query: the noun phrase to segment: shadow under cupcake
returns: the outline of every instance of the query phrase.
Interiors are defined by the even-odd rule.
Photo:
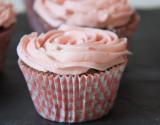
[[[132,37],[137,28],[140,21],[140,18],[136,11],[129,5],[128,0],[124,1],[125,0],[105,0],[95,1],[91,0],[81,1],[73,1],[57,0],[53,1],[45,0],[25,0],[28,15],[31,25],[35,31],[40,32],[38,33],[46,32],[50,30],[58,28],[60,25],[65,24],[78,26],[87,27],[97,28],[109,30],[116,32],[119,36],[120,37],[126,37],[130,40]]]

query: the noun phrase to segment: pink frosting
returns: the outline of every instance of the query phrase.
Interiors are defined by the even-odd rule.
[[[13,5],[8,3],[5,3],[1,0],[0,1],[0,27],[8,28],[10,26],[16,22],[16,16],[15,12],[13,8]]]
[[[65,24],[79,26],[93,27],[102,28],[107,28],[107,27],[111,28],[124,25],[125,24],[129,21],[130,17],[133,13],[134,9],[129,5],[128,0],[35,0],[34,7],[34,8],[38,15],[42,18],[49,24],[53,27],[57,27],[61,25],[61,24]]]
[[[108,31],[88,28],[84,28],[67,26],[62,26],[56,31],[51,31],[45,34],[37,35],[37,33],[33,33],[29,35],[25,35],[21,40],[18,46],[17,51],[19,56],[21,60],[31,67],[39,71],[47,72],[47,71],[62,75],[69,74],[75,75],[77,74],[81,74],[86,72],[90,69],[95,69],[100,71],[104,71],[108,68],[112,67],[112,66],[126,62],[126,55],[130,53],[127,50],[127,39],[123,38],[119,39],[115,33]]]

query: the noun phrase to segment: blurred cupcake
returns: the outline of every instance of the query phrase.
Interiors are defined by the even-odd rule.
[[[1,0],[0,1],[0,73],[3,70],[5,58],[6,57],[6,53],[8,46],[12,33],[13,28],[16,22],[16,15],[12,5],[7,3],[5,3]]]
[[[74,0],[76,1],[70,0],[26,0],[26,4],[30,21],[35,31],[41,32],[45,32],[52,29],[56,28],[64,24],[72,25],[77,26],[88,27],[104,29],[111,30],[118,33],[120,37],[125,37],[130,38],[133,34],[137,27],[139,23],[139,15],[138,15],[133,7],[131,7],[127,0],[96,0],[98,1],[92,0]]]
[[[36,32],[29,35],[25,35],[21,40],[17,48],[19,59],[19,66],[22,71],[27,83],[34,105],[38,113],[44,118],[52,121],[65,122],[71,123],[74,122],[82,122],[97,119],[107,114],[112,107],[119,87],[120,80],[124,70],[127,63],[127,56],[129,53],[127,49],[127,38],[119,38],[116,34],[111,31],[87,28],[82,28],[70,26],[63,26],[56,30],[52,31],[42,34],[38,36]]]

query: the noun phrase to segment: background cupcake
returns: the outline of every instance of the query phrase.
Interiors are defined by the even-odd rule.
[[[16,15],[12,5],[7,3],[5,3],[1,0],[0,1],[0,70],[1,72],[4,66],[4,63],[6,55],[7,48],[11,37],[13,28],[16,22]]]
[[[136,29],[139,22],[139,17],[135,10],[129,5],[128,0],[100,0],[96,1],[90,0],[75,0],[77,1],[68,0],[26,0],[26,4],[29,17],[31,23],[35,31],[44,32],[48,31],[48,30],[56,28],[63,24],[65,24],[79,26],[106,29],[108,29],[118,33],[120,37],[126,37],[130,38]]]
[[[115,33],[105,30],[92,29],[88,28],[83,28],[67,26],[62,26],[59,30],[51,31],[47,33],[38,36],[36,32],[29,35],[25,35],[21,40],[18,46],[17,50],[19,57],[19,65],[22,71],[27,82],[28,87],[35,107],[37,111],[41,116],[45,118],[53,121],[66,122],[79,122],[92,120],[97,119],[107,114],[113,105],[117,92],[119,86],[119,82],[127,62],[127,56],[129,53],[127,50],[127,38],[119,38]]]

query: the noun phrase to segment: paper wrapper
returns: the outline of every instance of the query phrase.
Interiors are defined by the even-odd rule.
[[[37,111],[43,118],[53,121],[61,122],[74,123],[88,121],[97,119],[107,114],[112,107],[118,90],[121,77],[125,68],[126,64],[124,64],[114,67],[108,71],[104,72],[97,73],[78,76],[62,76],[49,73],[45,73],[37,71],[29,67],[25,64],[19,60],[19,66],[22,71],[28,86],[32,100]]]
[[[37,14],[34,10],[33,7],[34,0],[25,0],[25,3],[26,7],[29,20],[32,27],[34,31],[41,33],[46,32],[52,29],[56,29],[52,27],[48,24],[40,17]],[[132,16],[130,20],[126,25],[118,27],[112,29],[108,29],[106,30],[111,30],[115,32],[120,36],[118,37],[127,37],[129,40],[130,42],[132,39],[132,37],[134,33],[138,27],[138,26],[140,22],[140,16],[135,12]]]
[[[136,14],[133,14],[128,24],[124,26],[113,28],[115,29],[110,29],[115,32],[120,36],[118,37],[127,37],[128,39],[128,41],[132,41],[132,36],[133,38],[134,33],[137,29],[139,25],[140,21],[140,17],[138,13],[134,13]]]
[[[0,72],[2,72],[4,67],[6,55],[7,49],[11,38],[12,32],[14,28],[14,26],[11,26],[11,27],[5,30],[0,32]]]
[[[36,13],[33,8],[33,6],[34,0],[25,0],[26,9],[29,21],[32,28],[35,32],[42,33],[46,32],[51,28],[44,26],[46,24],[43,24],[43,22],[40,18]]]

